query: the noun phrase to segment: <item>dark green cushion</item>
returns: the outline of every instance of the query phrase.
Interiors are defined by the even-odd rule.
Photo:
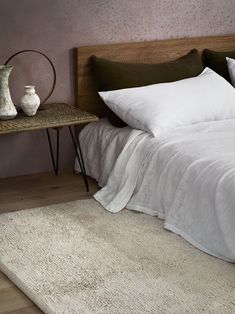
[[[93,56],[91,58],[93,73],[95,77],[98,89],[98,91],[105,91],[136,87],[159,83],[163,83],[175,81],[196,76],[203,71],[203,66],[200,55],[195,48],[186,55],[176,60],[165,63],[155,64],[142,64],[130,63],[116,62]],[[123,121],[116,116],[107,106],[107,110],[106,114],[112,124],[118,127],[122,127],[126,125]]]
[[[205,67],[209,67],[210,68],[226,79],[228,81],[231,83],[231,81],[228,70],[227,64],[226,57],[233,58],[234,60],[235,56],[235,51],[223,52],[218,52],[206,49],[203,52],[202,57],[203,63]]]

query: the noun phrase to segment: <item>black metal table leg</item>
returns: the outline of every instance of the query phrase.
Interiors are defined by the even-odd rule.
[[[50,150],[51,157],[54,173],[55,171],[55,175],[58,175],[59,167],[59,130],[57,127],[56,131],[57,135],[56,144],[56,162],[55,159],[54,154],[53,152],[51,140],[50,136],[49,129],[46,129],[47,133],[48,142]]]
[[[79,151],[81,162],[82,169],[85,175],[86,175],[86,170],[85,168],[83,156],[79,140],[79,138],[76,131],[75,126],[74,128],[75,134],[77,145],[77,147]]]
[[[59,147],[60,139],[60,133],[58,128],[56,129],[57,135],[57,141],[56,156],[56,175],[58,175],[59,169],[59,153],[60,145]]]
[[[74,135],[72,131],[72,130],[71,126],[68,126],[71,137],[74,147],[76,155],[78,159],[79,165],[81,169],[81,171],[85,185],[87,193],[88,191],[89,193],[89,186],[87,177],[85,167],[84,162],[80,145],[78,136],[77,135],[75,128],[74,127],[75,133],[75,137]]]

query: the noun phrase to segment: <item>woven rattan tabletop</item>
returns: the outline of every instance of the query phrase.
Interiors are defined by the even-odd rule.
[[[67,126],[72,125],[77,125],[97,121],[98,117],[94,115],[80,110],[70,105],[63,103],[54,103],[52,104],[47,104],[41,105],[35,116],[31,117],[27,116],[21,112],[12,120],[8,120],[0,121],[0,135],[3,134],[21,132],[52,128]]]

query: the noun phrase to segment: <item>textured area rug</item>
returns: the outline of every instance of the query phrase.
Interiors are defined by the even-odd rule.
[[[111,214],[106,211],[94,200],[82,200],[74,202],[46,207],[15,212],[0,215],[0,269],[46,313],[76,313],[80,314],[93,313],[105,314],[158,313],[198,313],[235,313],[235,265],[210,256],[198,250],[176,235],[163,229],[163,223],[156,218],[126,210],[116,214]]]

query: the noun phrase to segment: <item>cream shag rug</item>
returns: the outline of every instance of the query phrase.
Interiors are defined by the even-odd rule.
[[[214,313],[235,313],[235,296],[234,292],[235,278],[235,265],[210,256],[193,247],[177,235],[163,229],[163,223],[156,218],[126,210],[116,214],[111,214],[106,211],[94,200],[83,200],[74,202],[46,207],[15,212],[0,215],[0,269],[46,313],[76,313],[80,314],[95,313],[103,314],[162,313]]]

